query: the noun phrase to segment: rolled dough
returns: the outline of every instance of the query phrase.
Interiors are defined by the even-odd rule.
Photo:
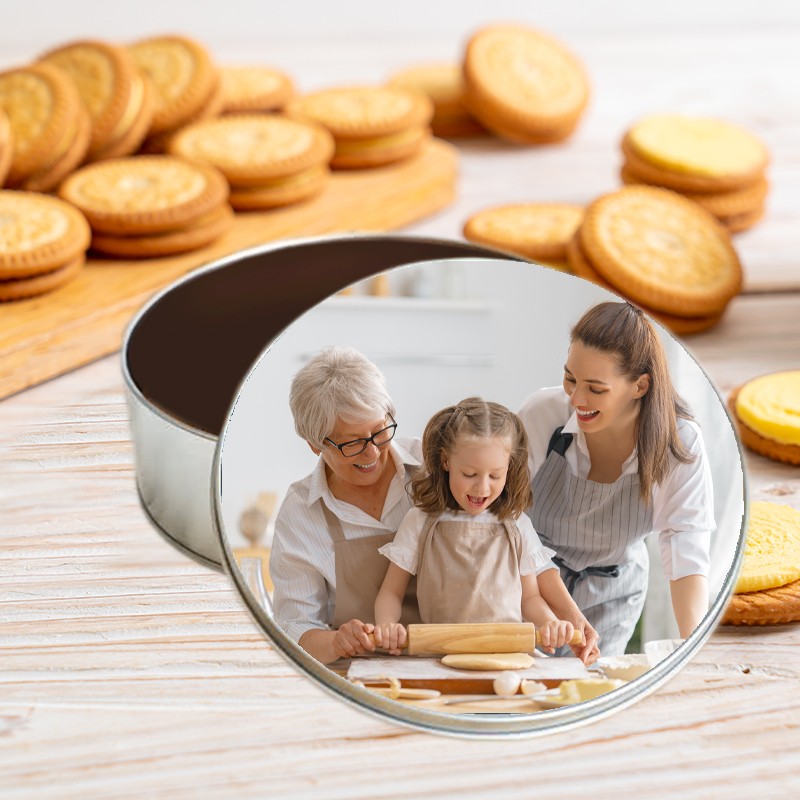
[[[498,653],[496,654],[452,654],[444,656],[441,660],[442,664],[449,667],[468,670],[501,670],[524,669],[532,667],[535,659],[530,655],[525,653]]]

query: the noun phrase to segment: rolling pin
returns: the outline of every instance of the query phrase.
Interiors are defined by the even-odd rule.
[[[536,645],[541,643],[541,635],[533,623],[462,623],[460,624],[411,624],[407,626],[407,638],[403,648],[411,655],[429,655],[499,653],[532,653]],[[582,640],[582,633],[576,629],[569,644],[580,644]],[[375,644],[374,635],[370,634],[371,641]]]

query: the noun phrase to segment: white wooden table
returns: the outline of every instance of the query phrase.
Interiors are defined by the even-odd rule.
[[[571,732],[530,740],[478,742],[422,734],[365,714],[333,698],[283,662],[253,624],[227,579],[184,558],[151,530],[138,504],[118,359],[113,356],[0,402],[0,797],[243,797],[520,797],[539,791],[590,797],[783,797],[800,787],[800,624],[760,629],[721,628],[684,671],[655,693],[627,710]],[[586,62],[595,85],[593,102],[575,138],[562,146],[525,150],[490,141],[463,144],[459,197],[447,211],[408,230],[412,234],[458,237],[466,216],[487,205],[529,199],[585,202],[617,185],[618,137],[636,116],[656,109],[712,113],[749,125],[769,143],[774,157],[768,215],[760,226],[735,240],[747,271],[747,293],[736,299],[722,325],[688,344],[722,391],[765,371],[800,367],[800,106],[795,75],[800,74],[800,29],[761,20],[744,29],[719,26],[688,34],[679,25],[593,36],[584,29],[568,39]],[[446,58],[458,52],[456,32],[447,42],[359,41],[331,46],[328,69],[323,46],[294,43],[270,53],[271,62],[288,66],[305,89],[361,75],[377,80],[412,60],[412,53]],[[775,499],[800,507],[800,470],[746,454],[751,497]]]

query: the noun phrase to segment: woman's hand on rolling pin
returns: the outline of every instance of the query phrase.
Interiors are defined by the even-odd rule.
[[[538,627],[541,638],[540,646],[547,652],[551,652],[569,642],[573,634],[574,628],[573,624],[565,620],[554,619]]]
[[[369,634],[373,633],[375,627],[370,623],[364,623],[354,618],[341,626],[336,632],[333,642],[333,647],[337,658],[349,658],[373,652],[375,647]]]
[[[374,636],[376,645],[385,650],[392,655],[400,655],[406,640],[407,635],[405,627],[399,623],[384,623],[382,624],[377,624],[374,629]]]
[[[600,655],[598,644],[599,637],[597,632],[588,622],[585,618],[581,618],[575,622],[575,629],[581,632],[583,636],[583,643],[576,645],[570,645],[574,655],[582,660],[586,666],[596,662]]]

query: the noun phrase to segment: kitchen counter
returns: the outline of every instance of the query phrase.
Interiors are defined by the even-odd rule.
[[[542,787],[577,797],[778,797],[800,787],[800,623],[759,629],[720,627],[687,667],[659,690],[624,711],[565,733],[524,740],[466,741],[409,730],[346,705],[300,675],[274,651],[247,614],[228,578],[186,559],[153,531],[139,507],[118,356],[111,356],[0,402],[0,796],[66,798],[240,796],[412,797],[525,796]],[[595,36],[557,31],[586,61],[593,83],[593,101],[573,140],[551,148],[521,149],[488,138],[460,144],[461,174],[456,203],[406,232],[457,239],[467,216],[489,205],[526,200],[586,201],[617,186],[618,142],[625,127],[643,112],[674,108],[723,116],[754,128],[769,143],[773,157],[767,218],[735,240],[746,270],[746,292],[734,301],[720,326],[686,342],[723,394],[757,373],[800,367],[800,119],[796,79],[800,71],[800,28],[759,20],[758,25],[712,27],[694,34],[662,27]],[[269,60],[296,73],[305,89],[361,74],[376,80],[411,61],[409,43],[386,37],[385,48],[359,40],[337,45],[350,59],[323,71],[319,48],[303,73],[303,47],[278,47]],[[800,507],[800,470],[749,453],[745,454],[750,499],[770,499]],[[447,58],[456,53],[457,33],[449,39],[422,42],[416,53]]]

